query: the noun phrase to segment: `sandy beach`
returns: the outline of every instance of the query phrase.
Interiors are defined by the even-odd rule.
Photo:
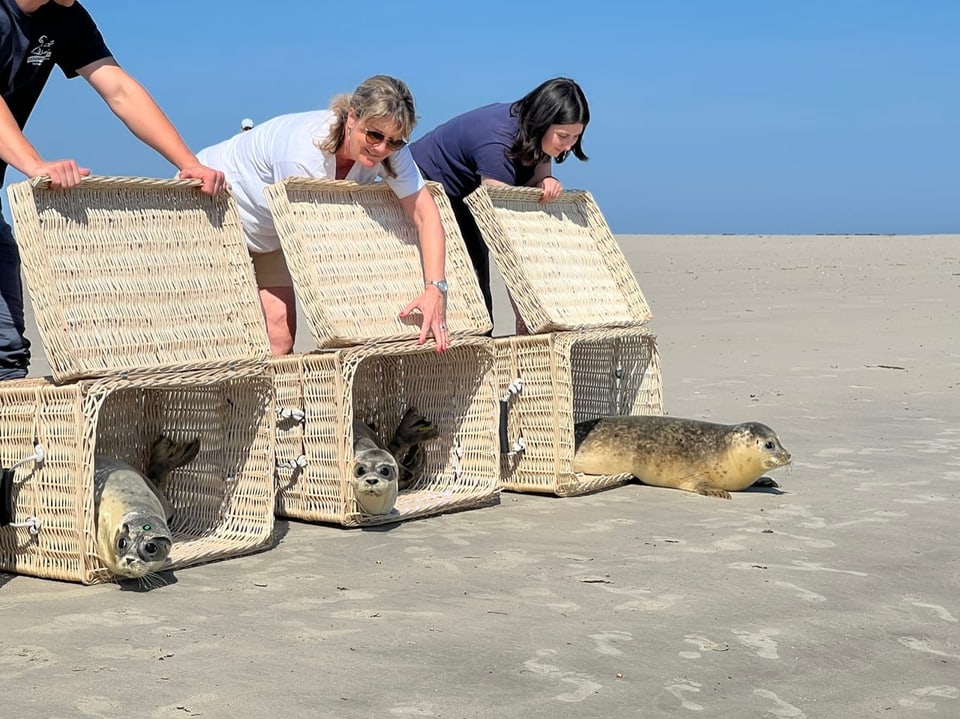
[[[617,237],[654,313],[668,414],[729,423],[754,419],[775,428],[795,463],[771,474],[783,489],[739,492],[729,501],[632,484],[587,496],[562,499],[505,493],[497,506],[365,530],[278,520],[278,545],[267,552],[177,571],[162,588],[144,592],[0,574],[0,706],[7,717],[339,717],[519,718],[708,716],[717,718],[960,717],[960,401],[960,236],[625,236]],[[35,374],[46,374],[46,359],[30,317]],[[497,334],[507,333],[512,323],[499,287]],[[309,334],[303,324],[298,348],[305,349]]]

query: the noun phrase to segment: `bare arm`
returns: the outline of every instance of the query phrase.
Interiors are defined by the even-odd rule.
[[[439,212],[435,202],[426,187],[422,188],[410,196],[399,199],[401,205],[418,230],[425,283],[431,280],[445,280],[445,238]],[[446,304],[446,297],[435,285],[425,284],[424,292],[410,303],[400,314],[402,318],[415,308],[419,308],[423,316],[423,321],[419,340],[421,344],[425,342],[428,330],[432,332],[437,344],[437,351],[444,351],[449,345],[445,318]]]
[[[73,159],[65,160],[45,161],[23,134],[5,101],[0,97],[0,158],[10,166],[19,171],[28,177],[49,176],[53,187],[68,187],[77,185],[82,177],[90,174],[89,169],[79,167]]]
[[[137,138],[158,152],[179,170],[181,178],[201,179],[203,191],[213,195],[225,187],[223,172],[203,166],[185,143],[176,129],[144,87],[118,65],[113,58],[105,58],[78,69],[79,74],[87,80],[117,116]]]
[[[545,162],[537,165],[533,176],[526,186],[533,187],[538,187],[544,191],[540,201],[543,204],[551,201],[557,198],[562,190],[562,186],[557,179],[550,175],[551,169],[551,163]],[[481,185],[498,187],[505,187],[509,186],[507,183],[487,177],[481,177]]]

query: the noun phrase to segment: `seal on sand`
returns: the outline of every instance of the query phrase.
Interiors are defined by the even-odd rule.
[[[422,468],[426,458],[421,446],[422,442],[435,438],[439,431],[437,426],[422,416],[415,408],[411,407],[406,411],[389,443],[385,446],[374,430],[362,421],[354,420],[354,470],[352,479],[355,497],[362,511],[367,514],[376,515],[388,514],[393,510],[399,490],[408,488]]]
[[[645,484],[680,489],[705,495],[730,499],[730,491],[738,491],[753,485],[779,487],[776,482],[768,478],[758,481],[763,473],[787,465],[792,457],[782,445],[776,433],[769,426],[756,422],[727,425],[666,416],[624,416],[601,418],[575,424],[575,452],[573,471],[589,474],[631,474]]]
[[[167,522],[172,518],[173,508],[164,493],[171,471],[193,460],[199,450],[199,439],[179,444],[162,434],[153,444],[146,476],[122,460],[104,455],[96,455],[94,469],[94,490],[97,549],[99,558],[116,577],[141,578],[160,570],[169,555],[173,541]]]

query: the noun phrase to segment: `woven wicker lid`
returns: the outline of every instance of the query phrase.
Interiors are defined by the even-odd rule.
[[[417,229],[408,218],[394,192],[382,183],[360,185],[350,181],[289,178],[266,188],[266,194],[297,293],[318,348],[350,346],[374,342],[416,339],[420,333],[421,316],[415,312],[400,320],[398,313],[424,289]],[[487,333],[492,327],[473,268],[449,202],[439,185],[428,182],[428,187],[439,209],[446,239],[446,276],[449,286],[446,320],[451,338]]]
[[[637,327],[652,319],[649,307],[623,254],[591,194],[585,191],[565,191],[553,202],[540,204],[541,190],[534,188],[498,187],[482,186],[465,199],[525,324],[533,333],[608,327]]]
[[[45,178],[12,184],[8,190],[15,233],[38,327],[56,382],[106,376],[120,372],[143,374],[174,369],[210,369],[263,365],[270,351],[252,270],[235,205],[227,192],[212,198],[198,190],[199,181],[100,176],[86,178],[75,189],[51,190]]]

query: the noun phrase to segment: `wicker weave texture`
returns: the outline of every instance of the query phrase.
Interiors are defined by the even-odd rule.
[[[113,579],[96,555],[93,477],[94,453],[113,455],[143,469],[153,442],[160,432],[181,440],[199,436],[202,448],[196,459],[173,473],[167,494],[175,510],[170,526],[175,540],[166,568],[172,569],[243,555],[264,547],[270,540],[273,527],[275,493],[273,385],[270,376],[219,370],[124,380],[86,381],[60,386],[38,378],[0,383],[0,461],[5,468],[31,455],[38,440],[46,455],[42,462],[28,462],[17,468],[14,489],[14,525],[39,520],[39,530],[34,536],[26,526],[0,527],[0,570],[89,584]]]
[[[415,312],[400,320],[398,313],[424,290],[417,231],[392,191],[381,183],[362,185],[345,181],[291,178],[267,187],[266,193],[292,277],[318,348],[344,347],[378,341],[407,340],[419,337],[421,316]],[[448,201],[439,184],[427,183],[438,206],[446,238],[446,276],[450,286],[446,317],[451,339],[489,332],[491,325],[473,268]]]
[[[540,204],[541,190],[533,188],[495,187],[481,186],[465,199],[496,262],[518,311],[530,331],[535,333],[609,327],[638,327],[652,319],[649,307],[624,256],[591,194],[584,191],[565,191],[553,202]]]
[[[496,376],[501,400],[507,403],[507,437],[510,453],[501,455],[501,487],[506,490],[572,496],[621,484],[630,479],[630,475],[589,475],[573,472],[574,442],[573,425],[578,422],[602,416],[663,414],[662,378],[655,338],[647,328],[626,328],[497,338]],[[510,385],[520,380],[520,392],[511,392]]]
[[[26,280],[53,376],[59,382],[108,375],[119,370],[160,371],[229,368],[251,360],[265,362],[269,347],[249,257],[233,200],[228,194],[210,197],[197,190],[195,181],[108,177],[90,177],[71,190],[51,190],[46,183],[26,181],[9,186],[8,195]]]
[[[498,502],[499,490],[495,429],[495,399],[493,383],[493,342],[485,338],[470,338],[461,340],[441,355],[412,343],[395,343],[291,356],[272,360],[280,418],[277,425],[277,514],[288,517],[351,526],[380,524],[484,506]],[[440,426],[440,436],[424,445],[428,459],[422,476],[409,488],[399,494],[394,513],[383,516],[363,515],[358,508],[349,480],[353,471],[353,421],[355,417],[374,426],[383,436],[396,425],[409,405]],[[302,410],[304,421],[282,416],[290,410]],[[302,467],[291,466],[290,461],[302,456],[305,461]]]

